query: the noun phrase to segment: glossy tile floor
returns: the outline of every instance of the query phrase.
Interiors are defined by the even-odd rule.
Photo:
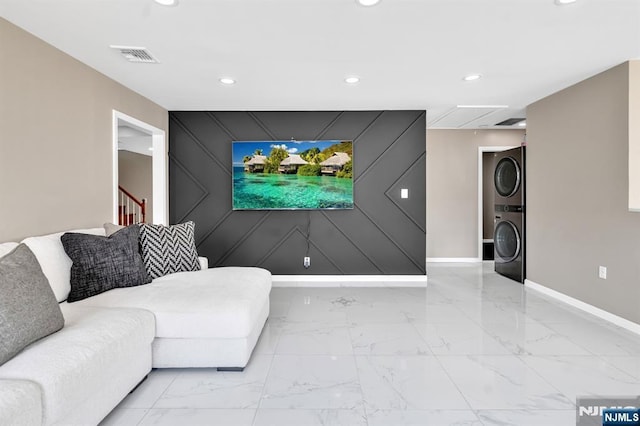
[[[640,395],[640,337],[538,294],[492,272],[492,263],[455,265],[428,264],[428,288],[273,288],[271,295],[271,315],[246,371],[221,373],[211,369],[180,369],[154,370],[145,382],[112,412],[103,425],[252,425],[256,426],[351,425],[575,425],[575,396],[596,395]]]

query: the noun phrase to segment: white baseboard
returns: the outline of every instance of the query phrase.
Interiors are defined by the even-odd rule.
[[[482,262],[482,258],[450,258],[436,257],[434,258],[427,258],[426,260],[427,262],[436,263],[478,263]]]
[[[525,278],[525,287],[542,293],[553,298],[568,304],[576,308],[584,311],[614,324],[637,334],[640,334],[640,324],[635,323],[626,319],[594,306],[539,284]]]
[[[275,275],[271,278],[273,287],[427,287],[427,275]]]

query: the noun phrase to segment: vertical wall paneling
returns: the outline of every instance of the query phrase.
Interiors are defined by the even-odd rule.
[[[188,111],[169,113],[169,129],[170,221],[175,223],[191,220],[196,222],[196,240],[199,253],[208,257],[212,266],[262,266],[277,274],[334,274],[421,275],[425,273],[426,204],[425,111],[352,111],[234,112]],[[281,211],[232,211],[231,140],[288,140],[293,139],[302,140],[325,139],[354,140],[354,210]],[[309,241],[311,268],[305,269],[302,261],[307,248],[307,224],[311,218]],[[401,200],[399,191],[408,187],[410,198]]]

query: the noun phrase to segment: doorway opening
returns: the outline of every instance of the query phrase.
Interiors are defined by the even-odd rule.
[[[142,194],[149,192],[143,188],[150,185],[150,195],[144,195],[149,199],[146,222],[168,225],[168,189],[166,168],[167,164],[166,135],[164,131],[113,109],[113,126],[112,130],[113,140],[113,222],[117,224],[123,220],[123,209],[121,207],[121,192],[119,188],[121,184],[121,178],[130,179],[136,175],[135,171],[131,170],[132,166],[144,168],[150,156],[151,162],[145,173],[151,172],[151,176],[147,176],[143,179],[135,178]],[[127,165],[127,172],[120,173],[121,166],[125,166],[124,161]],[[129,220],[131,212],[125,211],[124,216]]]
[[[492,161],[493,154],[514,148],[518,146],[487,146],[478,148],[478,257],[481,261],[486,258],[485,247],[489,248],[493,246],[494,207],[493,202],[494,186],[493,179],[494,165]]]

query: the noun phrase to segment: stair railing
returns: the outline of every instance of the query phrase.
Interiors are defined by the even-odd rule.
[[[147,200],[145,199],[139,200],[125,189],[121,185],[118,188],[119,209],[118,213],[119,225],[127,226],[133,224],[146,222],[146,206]]]

